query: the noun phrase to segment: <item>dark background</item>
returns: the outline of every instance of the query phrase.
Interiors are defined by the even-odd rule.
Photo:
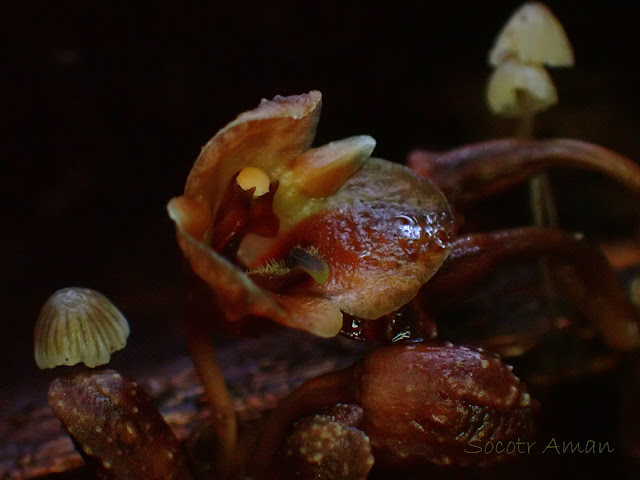
[[[180,333],[181,259],[164,206],[171,197],[180,194],[188,172],[200,148],[215,131],[265,97],[322,90],[325,104],[316,143],[367,132],[379,141],[374,155],[400,162],[414,146],[443,149],[467,142],[511,134],[513,123],[490,117],[484,103],[484,87],[489,71],[485,60],[496,33],[520,1],[321,2],[210,2],[15,2],[3,8],[0,104],[2,232],[0,236],[0,334],[0,410],[31,399],[44,402],[44,386],[52,374],[38,371],[32,357],[32,331],[40,306],[52,292],[66,286],[88,286],[104,292],[123,310],[133,326],[129,349],[117,356],[117,363],[152,365],[183,349]],[[556,1],[549,4],[564,25],[575,49],[577,68],[555,72],[561,104],[540,117],[538,135],[582,138],[609,146],[631,157],[640,158],[637,18],[633,2],[589,1]],[[585,198],[585,212],[609,200]]]

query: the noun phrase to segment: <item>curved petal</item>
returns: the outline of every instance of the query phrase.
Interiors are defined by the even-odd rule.
[[[211,214],[208,204],[201,199],[192,199],[186,196],[182,196],[171,199],[167,206],[167,210],[170,218],[176,223],[179,228],[198,240],[202,239],[210,228]]]
[[[277,96],[272,100],[263,100],[256,109],[243,113],[221,130],[204,146],[187,179],[184,195],[195,199],[202,198],[210,204],[214,212],[227,185],[233,176],[245,167],[258,167],[275,179],[280,175],[280,171],[309,148],[314,138],[321,107],[321,92],[313,91],[304,95],[284,97]]]
[[[310,295],[281,295],[277,297],[279,303],[287,310],[287,316],[275,320],[280,323],[293,328],[301,329],[322,337],[334,337],[340,332],[343,322],[343,317],[342,313],[336,304],[330,300]]]
[[[366,319],[374,319],[396,310],[413,298],[421,286],[437,271],[449,253],[449,241],[453,234],[454,218],[448,203],[440,191],[429,182],[422,179],[405,167],[378,159],[370,159],[360,170],[347,180],[334,196],[328,198],[321,211],[300,221],[274,239],[261,242],[264,253],[253,266],[280,259],[295,246],[314,247],[329,265],[330,271],[329,281],[321,284],[311,281],[295,289],[331,300],[344,312]]]
[[[177,233],[179,246],[194,272],[215,292],[217,298],[226,305],[241,308],[242,312],[236,312],[237,314],[276,317],[284,314],[283,309],[275,302],[270,294],[257,286],[243,271],[203,243],[195,239],[185,231],[178,228]],[[234,309],[230,308],[229,314],[234,313]],[[227,315],[228,319],[233,315]]]
[[[362,135],[333,142],[323,146],[309,150],[296,159],[292,167],[292,173],[301,192],[306,195],[313,198],[323,198],[332,195],[343,185],[347,178],[357,171],[365,161],[369,159],[376,145],[375,141],[371,136]]]
[[[311,294],[277,295],[260,288],[240,269],[183,230],[177,228],[178,244],[194,272],[209,286],[223,308],[226,320],[231,321],[238,320],[247,316],[265,317],[289,327],[301,329],[323,337],[332,337],[338,334],[342,325],[342,314],[337,306],[330,301]]]

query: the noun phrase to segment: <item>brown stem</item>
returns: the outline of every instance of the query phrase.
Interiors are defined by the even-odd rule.
[[[533,217],[534,225],[539,226],[554,227],[558,227],[558,215],[554,197],[549,177],[546,171],[542,171],[529,178],[529,195],[530,209]],[[558,316],[557,298],[555,294],[555,290],[550,267],[545,259],[543,258],[538,261],[538,266],[541,288],[543,292],[545,301],[551,314],[554,318]],[[521,118],[517,129],[516,136],[523,139],[532,139],[534,135],[534,114],[529,114]]]
[[[550,265],[559,285],[575,306],[593,323],[609,346],[619,349],[632,349],[640,346],[640,336],[638,329],[640,322],[640,313],[630,304],[620,283],[601,252],[581,237],[573,236],[558,229],[538,227],[527,227],[482,234],[463,236],[453,242],[452,252],[442,267],[420,292],[420,299],[425,309],[434,312],[467,298],[476,287],[500,265],[514,261],[548,256],[552,261]]]
[[[530,114],[526,114],[520,118],[517,124],[516,131],[515,133],[517,137],[522,138],[533,138],[534,131],[535,125],[535,114],[531,113]]]
[[[219,441],[215,464],[220,478],[229,478],[236,469],[237,431],[237,422],[232,402],[226,386],[222,372],[217,362],[213,342],[209,331],[197,320],[186,314],[185,319],[185,334],[189,351],[196,370],[204,387],[207,398],[212,410],[213,420],[213,425]]]
[[[257,478],[263,478],[270,469],[273,459],[284,439],[287,432],[295,421],[305,416],[316,414],[327,408],[339,403],[348,403],[353,402],[353,394],[350,387],[353,380],[353,368],[348,368],[343,370],[322,375],[307,381],[279,402],[278,406],[272,411],[263,429],[253,461],[253,474]]]
[[[549,178],[546,172],[534,175],[530,180],[529,184],[530,190],[530,200],[532,209],[534,224],[540,226],[544,226],[557,227],[559,223],[557,209],[555,204],[554,197]]]
[[[417,150],[411,153],[408,159],[408,165],[419,174],[433,181],[445,194],[449,200],[458,205],[472,203],[478,199],[507,189],[521,182],[534,173],[557,167],[571,167],[599,172],[619,182],[634,192],[640,192],[640,167],[630,159],[598,145],[576,140],[562,139],[533,140],[513,138],[506,138],[471,144],[444,152],[431,152],[424,150]]]
[[[536,174],[529,179],[530,206],[534,221],[534,225],[544,227],[557,227],[559,222],[557,210],[548,174],[544,172]],[[546,303],[552,317],[557,318],[559,312],[553,279],[551,269],[545,258],[539,260],[538,266],[541,288],[543,292]]]

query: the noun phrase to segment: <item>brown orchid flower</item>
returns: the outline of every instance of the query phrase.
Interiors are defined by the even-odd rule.
[[[263,100],[256,109],[243,113],[221,130],[204,146],[189,175],[183,195],[171,200],[168,206],[169,215],[176,222],[179,245],[195,274],[207,284],[228,321],[260,317],[326,337],[336,336],[342,328],[344,313],[363,319],[375,319],[395,311],[412,299],[421,287],[439,268],[449,253],[448,241],[453,235],[454,219],[447,201],[440,191],[405,167],[370,157],[376,142],[370,136],[356,136],[311,149],[320,113],[321,93],[313,90],[309,94]]]

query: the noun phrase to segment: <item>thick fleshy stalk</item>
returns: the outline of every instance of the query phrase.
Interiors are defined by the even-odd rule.
[[[561,230],[541,227],[526,227],[483,234],[474,234],[460,237],[452,243],[452,252],[442,267],[420,294],[420,300],[427,311],[435,312],[464,299],[499,266],[514,261],[539,258],[545,256],[550,257],[553,274],[562,290],[572,302],[596,327],[607,344],[615,349],[630,350],[640,346],[640,313],[630,304],[620,283],[601,252],[580,236],[574,236]]]
[[[433,181],[443,192],[452,203],[459,206],[472,203],[479,199],[508,189],[520,183],[534,173],[543,171],[550,168],[563,167],[595,171],[611,178],[636,193],[640,192],[640,167],[627,157],[600,146],[583,141],[564,139],[531,140],[514,138],[505,138],[476,143],[443,152],[432,152],[424,150],[414,150],[408,158],[408,164],[416,173]]]

